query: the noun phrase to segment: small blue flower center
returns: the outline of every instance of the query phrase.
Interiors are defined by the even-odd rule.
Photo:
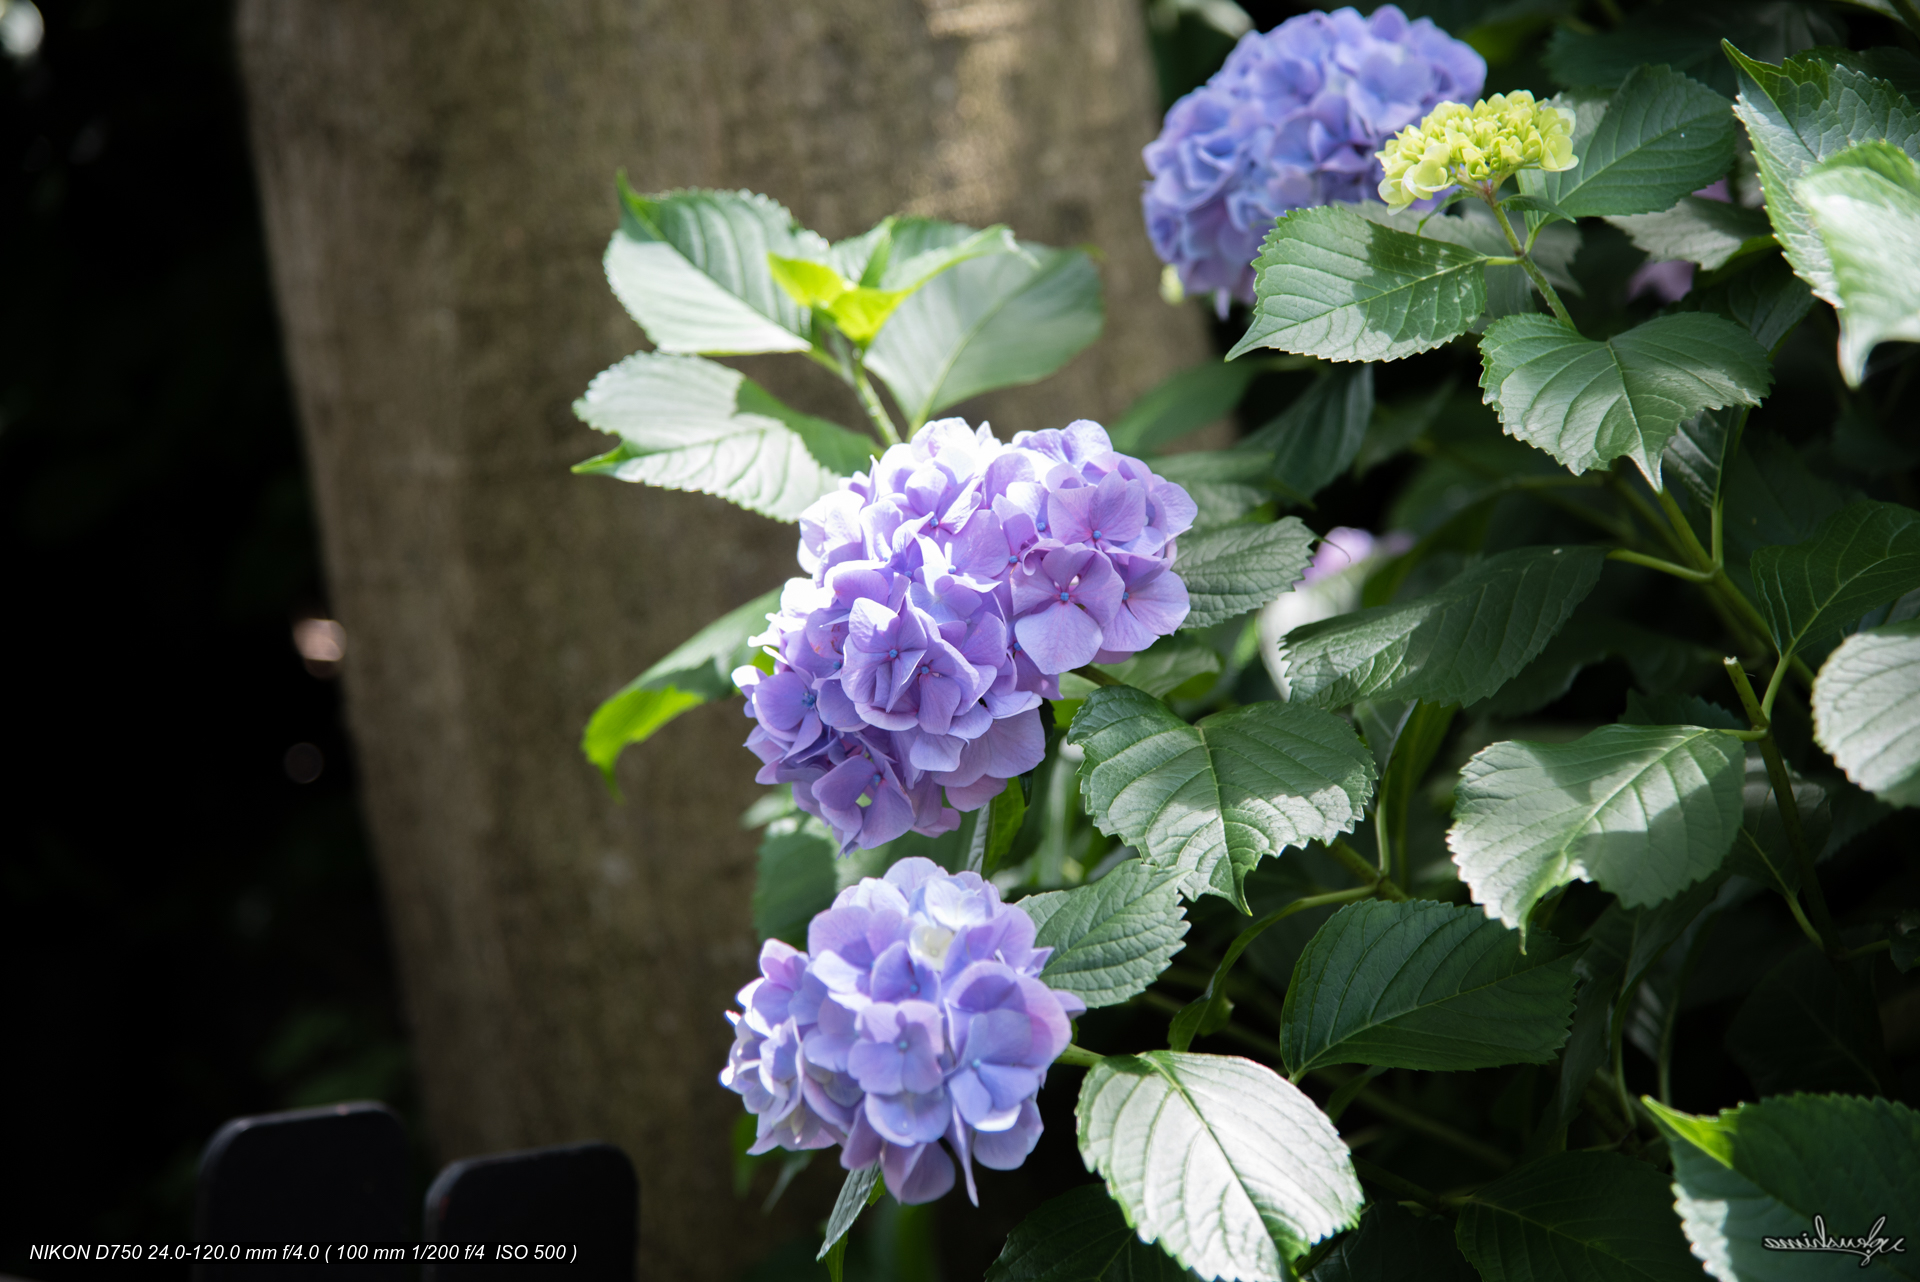
[[[920,986],[917,982],[909,985],[909,990],[911,993],[918,994],[921,990]]]
[[[907,1040],[903,1038],[896,1043],[897,1049],[905,1053],[909,1048],[909,1044]]]
[[[1122,597],[1123,602],[1130,600],[1130,591],[1123,590]]]
[[[1094,529],[1091,534],[1092,539],[1097,540],[1102,539],[1102,531],[1098,529]]]
[[[883,781],[883,775],[880,773],[875,773],[872,778],[870,786],[879,786]]]
[[[1059,595],[1060,602],[1068,602],[1070,599],[1070,593],[1066,590],[1062,590]]]
[[[810,708],[816,705],[817,699],[817,693],[810,691],[803,695],[802,702],[803,706]]]
[[[1009,555],[1006,562],[1009,565],[1017,564],[1018,559],[1017,556]]]
[[[972,1067],[978,1069],[982,1067],[982,1061],[979,1057],[972,1060]]]
[[[899,652],[897,648],[895,649],[890,649],[887,656],[891,659],[897,659],[899,656]]]

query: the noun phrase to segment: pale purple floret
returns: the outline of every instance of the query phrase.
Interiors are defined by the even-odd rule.
[[[1017,1168],[1038,1141],[1042,1121],[1033,1100],[1085,1006],[1074,994],[1052,989],[1038,978],[1052,950],[1034,947],[1035,926],[1024,910],[1000,902],[998,888],[973,873],[947,874],[929,860],[911,857],[843,892],[810,923],[807,953],[770,940],[760,954],[762,977],[740,990],[735,1043],[720,1078],[759,1120],[752,1153],[842,1145],[842,1166],[851,1171],[879,1162],[889,1190],[903,1203],[928,1202],[948,1192],[955,1180],[955,1157],[977,1204],[973,1162],[999,1170]]]
[[[1365,18],[1351,8],[1298,15],[1266,33],[1246,33],[1217,74],[1168,110],[1161,136],[1143,151],[1150,178],[1142,198],[1149,236],[1160,258],[1175,268],[1187,293],[1213,295],[1222,314],[1230,297],[1253,302],[1252,260],[1277,216],[1290,210],[1340,201],[1374,200],[1383,172],[1374,155],[1389,138],[1445,101],[1472,101],[1481,93],[1487,68],[1480,55],[1424,18],[1410,22],[1398,7],[1387,3]]]
[[[1040,761],[1045,746],[1039,704],[1059,697],[1058,676],[1089,662],[1119,662],[1177,629],[1189,613],[1186,587],[1174,569],[1178,537],[1192,527],[1197,509],[1185,491],[1114,448],[1104,428],[1083,419],[1062,430],[1021,433],[1008,445],[957,418],[931,423],[802,513],[799,559],[810,578],[790,580],[767,632],[755,638],[772,667],[744,666],[733,674],[757,723],[746,744],[761,760],[760,782],[791,784],[798,805],[831,825],[842,851],[885,844],[910,830],[933,836],[948,831]]]

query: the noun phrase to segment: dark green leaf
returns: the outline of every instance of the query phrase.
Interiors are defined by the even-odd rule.
[[[1763,1097],[1799,1091],[1872,1095],[1886,1093],[1876,1068],[1886,1061],[1879,1016],[1865,969],[1858,963],[1839,966],[1818,949],[1807,944],[1767,971],[1741,1006],[1726,1034],[1727,1049]]]
[[[1735,91],[1734,75],[1721,51],[1724,38],[1763,57],[1776,60],[1816,45],[1844,42],[1845,30],[1819,6],[1795,0],[1695,0],[1681,5],[1663,4],[1635,10],[1618,26],[1580,33],[1568,25],[1555,32],[1543,60],[1554,81],[1564,86],[1611,90],[1642,63],[1666,64],[1703,81],[1729,98]]]
[[[1848,496],[1837,486],[1820,476],[1805,457],[1777,435],[1769,433],[1747,441],[1726,470],[1723,481],[1725,503],[1724,534],[1730,573],[1748,587],[1747,563],[1762,546],[1801,543],[1811,538],[1824,522],[1844,505]]]
[[[1295,517],[1287,517],[1273,524],[1226,526],[1185,535],[1181,538],[1175,568],[1187,587],[1192,609],[1183,626],[1199,629],[1227,621],[1265,605],[1300,580],[1311,559],[1316,536]]]
[[[1268,702],[1213,715],[1191,726],[1144,692],[1123,686],[1096,690],[1076,714],[1067,740],[1083,749],[1082,787],[1097,827],[1141,850],[1144,863],[1185,873],[1188,894],[1212,891],[1243,906],[1243,877],[1262,857],[1350,831],[1361,817],[1374,780],[1371,755],[1346,722],[1329,713],[1302,705]]]
[[[747,639],[765,630],[768,616],[779,609],[780,589],[776,589],[722,616],[679,646],[602,704],[594,713],[583,733],[581,752],[612,781],[614,764],[624,746],[642,741],[683,711],[733,691],[732,670],[750,661],[754,652]]]
[[[1025,791],[1019,778],[1010,778],[1002,791],[992,802],[987,816],[982,853],[981,875],[991,878],[1014,847],[1025,824],[1027,807]]]
[[[848,1232],[863,1210],[878,1196],[881,1178],[880,1164],[876,1162],[871,1166],[848,1172],[827,1223],[822,1247],[816,1259],[826,1259],[829,1252]]]
[[[1161,638],[1148,649],[1121,663],[1097,666],[1100,671],[1127,685],[1143,690],[1156,697],[1167,697],[1198,679],[1222,671],[1221,654],[1211,646],[1188,633],[1180,632]],[[1084,699],[1098,686],[1072,672],[1060,677],[1063,699]]]
[[[1570,546],[1521,548],[1486,559],[1431,594],[1404,604],[1376,607],[1295,628],[1281,640],[1292,698],[1334,708],[1361,699],[1422,699],[1438,703],[1470,703],[1490,695],[1537,656],[1598,579],[1604,549]]]
[[[1374,409],[1372,367],[1364,364],[1326,370],[1285,412],[1247,437],[1241,448],[1272,451],[1274,476],[1290,491],[1310,497],[1348,469],[1358,452]]]
[[[1287,989],[1280,1033],[1281,1054],[1295,1077],[1319,1066],[1350,1063],[1433,1070],[1466,1070],[1520,1062],[1549,1063],[1566,1039],[1574,1000],[1573,954],[1555,957],[1542,947],[1523,955],[1519,934],[1473,909],[1422,901],[1370,901],[1346,906],[1320,929],[1300,959]]]
[[[1451,1233],[1443,1220],[1415,1216],[1393,1201],[1375,1200],[1368,1206],[1357,1229],[1347,1235],[1306,1276],[1304,1282],[1385,1282],[1417,1279],[1421,1282],[1478,1282],[1478,1276],[1459,1253]]]
[[[1920,619],[1912,619],[1848,637],[1827,659],[1814,682],[1812,704],[1816,738],[1856,784],[1897,807],[1920,805]]]
[[[605,270],[613,291],[661,352],[723,354],[809,350],[809,314],[773,281],[767,255],[806,257],[826,253],[826,242],[798,225],[786,209],[768,197],[742,192],[684,190],[642,197],[627,187],[623,176],[620,186],[625,218],[606,251]]]
[[[1509,925],[1523,928],[1534,902],[1574,879],[1594,881],[1630,906],[1658,903],[1717,870],[1741,824],[1744,748],[1739,740],[1707,728],[1608,725],[1568,743],[1499,742],[1477,753],[1462,770],[1448,844],[1475,901]]]
[[[1857,387],[1864,380],[1868,355],[1878,343],[1889,340],[1920,341],[1920,167],[1904,152],[1884,142],[1868,142],[1841,153],[1805,173],[1794,194],[1810,214],[1831,262],[1835,290],[1841,300],[1839,362],[1848,384]]]
[[[966,262],[928,282],[900,306],[870,347],[865,363],[886,383],[914,429],[942,408],[986,391],[1033,382],[1053,373],[1097,338],[1105,321],[1100,282],[1091,259],[1081,250],[1058,250],[1022,241],[1019,254],[999,254]],[[926,219],[896,227],[894,254],[917,255],[966,238],[972,229]]]
[[[1344,204],[1302,209],[1279,219],[1256,261],[1256,304],[1248,329],[1228,358],[1264,346],[1343,362],[1393,360],[1435,347],[1462,333],[1487,307],[1481,254],[1452,244],[1378,225]]]
[[[1777,252],[1745,258],[1728,269],[1731,274],[1713,283],[1703,282],[1680,303],[1681,309],[1712,312],[1748,329],[1759,345],[1774,354],[1812,307],[1812,292]]]
[[[1689,260],[1708,270],[1718,269],[1740,254],[1757,252],[1773,245],[1771,226],[1763,212],[1731,203],[1688,195],[1670,209],[1655,213],[1612,217],[1607,220],[1627,233],[1635,245],[1655,260]]]
[[[1579,103],[1573,142],[1578,164],[1562,172],[1526,171],[1526,185],[1568,215],[1646,215],[1668,210],[1680,199],[1726,175],[1733,165],[1736,125],[1725,98],[1708,87],[1664,66],[1637,66],[1610,100]]]
[[[797,947],[805,948],[808,927],[814,915],[830,907],[838,889],[835,862],[838,846],[825,826],[812,816],[796,815],[777,819],[767,826],[758,850],[758,868],[751,904],[756,935],[762,939],[777,938]]]
[[[1239,404],[1252,380],[1265,370],[1259,361],[1231,362],[1215,361],[1177,372],[1143,395],[1107,430],[1115,450],[1128,454],[1151,453],[1205,425],[1229,416]]]
[[[1429,394],[1396,403],[1376,403],[1374,414],[1353,464],[1353,475],[1359,480],[1375,467],[1407,449],[1433,426],[1454,392],[1454,382],[1450,377]]]
[[[872,443],[833,424],[792,411],[734,369],[698,357],[639,352],[597,375],[573,408],[577,417],[597,430],[619,436],[620,444],[612,451],[577,465],[573,471],[670,488],[713,494],[777,520],[792,521],[816,499],[838,487],[841,478],[867,464]]]
[[[1758,404],[1772,382],[1767,353],[1749,334],[1728,321],[1696,312],[1660,316],[1602,342],[1587,339],[1550,318],[1533,314],[1497,320],[1482,339],[1484,400],[1498,409],[1505,431],[1551,454],[1576,474],[1624,456],[1634,459],[1655,489],[1661,488],[1660,456],[1681,422],[1709,408]]]
[[[1078,995],[1090,1008],[1118,1004],[1145,990],[1180,949],[1188,927],[1179,900],[1179,877],[1136,860],[1124,861],[1094,883],[1071,890],[1030,895],[1016,902],[1036,922],[1036,946],[1055,949],[1041,977],[1049,986]]]
[[[1159,1248],[1140,1241],[1119,1207],[1100,1184],[1082,1186],[1042,1204],[1011,1232],[1000,1255],[986,1273],[984,1282],[1180,1282],[1188,1276],[1185,1270]]]
[[[1797,274],[1821,297],[1838,306],[1842,302],[1833,274],[1832,260],[1797,192],[1797,185],[1810,169],[1856,143],[1872,139],[1887,141],[1911,156],[1920,154],[1920,108],[1890,83],[1821,56],[1792,57],[1777,67],[1751,58],[1729,44],[1726,49],[1739,77],[1740,92],[1736,109],[1751,138],[1773,228]]]
[[[1746,1104],[1713,1117],[1695,1117],[1646,1101],[1671,1147],[1678,1215],[1695,1254],[1721,1279],[1793,1282],[1860,1272],[1856,1257],[1770,1250],[1765,1241],[1814,1235],[1816,1215],[1831,1236],[1864,1237],[1880,1223],[1888,1240],[1912,1231],[1892,1218],[1910,1212],[1920,1181],[1920,1112],[1889,1100],[1836,1096],[1792,1095]],[[1904,1255],[1882,1255],[1872,1263],[1885,1276],[1920,1278],[1911,1240]]]
[[[1787,839],[1769,770],[1758,747],[1749,747],[1745,768],[1742,827],[1724,869],[1790,895],[1797,891],[1801,882],[1800,866]],[[1789,767],[1796,806],[1806,840],[1816,853],[1825,846],[1832,827],[1831,804],[1826,792],[1817,784],[1800,778]]]
[[[1314,1243],[1356,1222],[1363,1200],[1348,1151],[1330,1122],[1304,1093],[1268,1068],[1237,1058],[1154,1050],[1138,1056],[1109,1057],[1086,1073],[1077,1108],[1080,1153],[1088,1168],[1098,1172],[1142,1240],[1156,1243],[1202,1277],[1281,1281],[1290,1262]]]
[[[1678,480],[1692,498],[1709,508],[1719,500],[1727,463],[1737,442],[1734,429],[1744,412],[1742,408],[1733,407],[1706,411],[1680,423],[1665,449],[1662,460],[1663,474]]]
[[[1672,1195],[1665,1177],[1652,1167],[1617,1154],[1601,1152],[1564,1152],[1535,1161],[1478,1190],[1462,1210],[1455,1232],[1459,1248],[1487,1282],[1701,1282],[1704,1276],[1672,1214]]]
[[[1863,613],[1920,586],[1920,513],[1895,504],[1864,500],[1851,503],[1824,521],[1811,540],[1786,547],[1764,547],[1753,553],[1750,569],[1759,603],[1774,639],[1783,656],[1820,643],[1856,623]]]
[[[1182,486],[1197,505],[1195,531],[1207,531],[1239,521],[1258,508],[1282,497],[1273,483],[1273,457],[1270,452],[1240,448],[1183,453],[1155,458],[1152,468],[1159,476]],[[1183,557],[1196,535],[1186,535],[1180,540]]]

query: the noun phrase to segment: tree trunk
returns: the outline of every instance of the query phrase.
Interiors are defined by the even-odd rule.
[[[567,466],[603,447],[568,411],[593,373],[644,344],[606,289],[598,260],[617,217],[611,179],[623,165],[638,188],[747,187],[774,195],[820,233],[841,238],[900,208],[979,224],[1003,220],[1031,240],[1099,245],[1108,301],[1107,336],[1049,383],[985,399],[1001,433],[1114,415],[1157,379],[1204,356],[1198,316],[1162,305],[1138,213],[1139,148],[1155,131],[1152,83],[1136,4],[1108,0],[702,0],[407,0],[241,0],[238,32],[276,285],[317,503],[333,605],[349,635],[346,700],[414,1034],[432,1147],[440,1157],[602,1136],[625,1145],[642,1174],[642,1259],[653,1278],[727,1277],[759,1247],[729,1189],[728,1127],[739,1104],[714,1083],[730,1034],[719,1013],[753,972],[753,841],[735,819],[756,792],[738,704],[706,706],[626,757],[617,805],[576,751],[579,729],[597,702],[704,622],[793,573],[794,531],[707,498],[569,476]],[[858,424],[856,405],[803,361],[761,359],[748,367],[802,407]]]

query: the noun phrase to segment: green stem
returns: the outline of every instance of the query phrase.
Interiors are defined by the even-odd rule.
[[[1773,707],[1784,677],[1790,668],[1789,662],[1782,658],[1776,665],[1760,704],[1762,715],[1770,726]]]
[[[1515,1164],[1510,1156],[1452,1127],[1398,1103],[1370,1089],[1362,1089],[1353,1096],[1353,1103],[1388,1121],[1394,1122],[1444,1143],[1501,1171],[1509,1170]],[[1311,1075],[1336,1087],[1348,1085],[1347,1076],[1327,1069],[1314,1069]]]
[[[1090,664],[1072,670],[1073,675],[1079,676],[1097,686],[1108,687],[1114,687],[1126,684]]]
[[[1703,568],[1719,569],[1719,564],[1700,543],[1689,521],[1670,492],[1664,488],[1656,492],[1656,496],[1672,527],[1696,562]]]
[[[1325,845],[1325,849],[1331,854],[1353,875],[1367,884],[1367,889],[1393,901],[1404,901],[1408,896],[1388,877],[1386,868],[1376,866],[1342,839],[1336,838]]]
[[[1076,1045],[1071,1044],[1060,1053],[1055,1062],[1064,1065],[1088,1068],[1097,1066],[1105,1057],[1089,1051]]]
[[[864,408],[882,441],[889,446],[901,443],[901,438],[890,416],[868,378],[860,358],[856,354],[849,363],[855,389]]]
[[[1678,972],[1662,1023],[1662,1030],[1656,1059],[1657,1089],[1662,1103],[1671,1107],[1671,1059],[1678,1014],[1689,977],[1704,944],[1718,919],[1718,912],[1708,916],[1695,933]]]
[[[1640,496],[1626,477],[1615,472],[1608,474],[1608,481],[1617,494],[1649,528],[1657,534],[1678,557],[1687,557],[1687,550],[1655,509]]]
[[[1884,951],[1890,951],[1891,945],[1891,940],[1887,938],[1879,939],[1849,950],[1846,955],[1848,960]]]
[[[1823,949],[1832,957],[1841,959],[1846,951],[1838,944],[1837,932],[1820,884],[1800,816],[1791,778],[1771,729],[1766,710],[1737,660],[1728,658],[1723,663],[1753,727],[1768,733],[1758,740],[1789,846],[1799,867],[1808,916]],[[1777,671],[1783,671],[1787,665],[1783,658]]]
[[[1607,555],[1607,559],[1642,566],[1694,583],[1711,583],[1718,573],[1713,570],[1705,571],[1691,569],[1660,558],[1649,556],[1627,549],[1613,549]]]
[[[1489,207],[1509,244],[1516,260],[1526,272],[1554,315],[1564,326],[1578,334],[1578,329],[1561,299],[1538,265],[1530,258],[1516,235],[1508,218],[1493,192],[1482,189],[1479,193]]]
[[[1448,1209],[1445,1201],[1438,1195],[1365,1159],[1355,1156],[1352,1160],[1356,1172],[1362,1180],[1395,1195],[1397,1199],[1417,1202],[1437,1212]]]

